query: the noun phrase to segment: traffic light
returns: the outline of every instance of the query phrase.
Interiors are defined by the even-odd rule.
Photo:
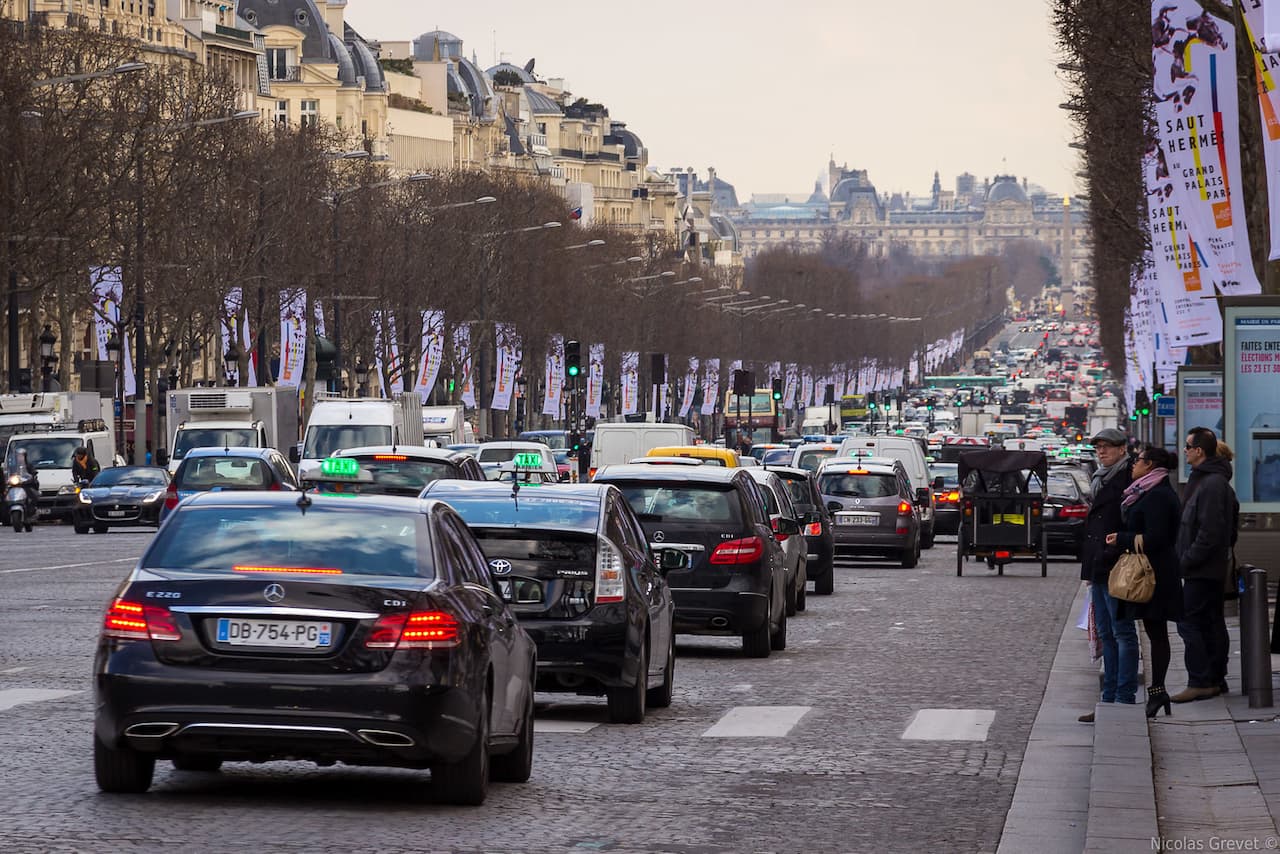
[[[867,395],[867,402],[869,410],[875,411],[877,408],[877,401],[875,392],[869,392]]]
[[[773,401],[780,401],[783,396],[783,380],[780,378],[773,378],[771,382],[771,393]]]
[[[564,343],[565,372],[566,377],[571,379],[578,377],[581,372],[581,351],[580,342],[575,340],[571,340]]]
[[[745,396],[751,396],[754,392],[754,373],[751,371],[740,369],[733,371],[732,379],[732,389],[734,395]]]
[[[1137,389],[1135,397],[1135,410],[1138,415],[1147,416],[1150,414],[1150,401],[1146,389]]]
[[[824,393],[823,405],[834,405],[835,401],[835,384],[825,384]]]
[[[927,409],[932,412],[935,408],[936,404],[936,398],[930,397],[927,401]]]
[[[650,367],[651,381],[652,385],[661,385],[666,383],[666,358],[665,353],[650,353],[651,363]]]
[[[576,454],[581,450],[582,440],[582,435],[576,431],[572,431],[569,435],[568,440],[568,447],[572,453]]]

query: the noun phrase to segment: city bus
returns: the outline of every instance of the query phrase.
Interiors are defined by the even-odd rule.
[[[840,402],[840,420],[842,424],[866,419],[869,411],[866,394],[843,395]]]
[[[955,389],[960,388],[987,388],[1004,385],[1009,382],[1008,377],[998,376],[974,375],[957,375],[953,376],[926,376],[925,385],[931,388]]]
[[[777,442],[780,436],[780,429],[778,404],[773,398],[771,388],[757,389],[750,397],[735,395],[731,390],[725,394],[723,413],[726,438],[736,440],[736,430],[740,413],[743,423],[743,428],[752,442]],[[731,438],[730,431],[735,431]]]

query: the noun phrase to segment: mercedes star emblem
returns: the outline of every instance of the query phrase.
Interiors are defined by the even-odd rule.
[[[271,603],[277,603],[281,601],[285,598],[285,590],[281,584],[277,583],[271,583],[263,591],[264,598]]]
[[[661,542],[665,541],[665,536],[664,532],[659,530],[654,533],[654,541]]]
[[[509,575],[512,570],[512,565],[510,561],[503,559],[490,560],[489,565],[493,574],[499,576]]]

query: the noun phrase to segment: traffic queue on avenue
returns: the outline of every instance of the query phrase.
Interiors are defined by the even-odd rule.
[[[26,417],[46,427],[11,431],[5,458],[6,496],[22,506],[5,519],[21,535],[60,516],[87,537],[121,526],[159,526],[105,608],[94,662],[93,770],[103,792],[139,793],[151,787],[158,760],[182,770],[216,772],[223,763],[289,760],[428,770],[436,799],[465,806],[483,803],[491,781],[525,783],[533,772],[536,694],[601,697],[612,724],[641,724],[650,710],[671,706],[680,673],[676,635],[735,637],[745,658],[765,658],[788,647],[788,621],[803,618],[809,595],[833,595],[839,559],[880,560],[909,571],[941,536],[958,535],[957,572],[974,556],[999,573],[1020,554],[974,548],[965,453],[996,448],[1042,454],[1048,465],[1030,478],[1043,519],[1044,553],[1078,554],[1095,460],[1083,436],[1117,423],[1116,389],[1088,326],[1016,317],[963,376],[928,378],[925,385],[890,396],[851,396],[822,408],[828,432],[774,429],[768,437],[739,434],[705,444],[684,424],[601,422],[590,435],[540,430],[511,441],[474,443],[458,407],[434,436],[423,427],[444,422],[415,398],[319,401],[298,446],[281,446],[271,413],[281,411],[275,390],[200,389],[199,413],[221,407],[219,418],[176,423],[173,457],[151,466],[87,465],[113,442],[69,395]]]

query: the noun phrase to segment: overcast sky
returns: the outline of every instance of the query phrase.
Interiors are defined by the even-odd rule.
[[[521,65],[534,57],[539,78],[562,77],[575,96],[602,103],[646,143],[653,167],[715,167],[719,176],[735,185],[742,202],[753,193],[808,193],[830,159],[866,170],[879,190],[927,193],[936,169],[946,190],[954,187],[955,176],[968,170],[980,179],[1008,172],[1058,192],[1075,192],[1077,163],[1066,114],[1056,106],[1065,99],[1046,0],[734,0],[728,3],[647,0],[634,4],[543,4],[505,0],[448,4],[409,0],[349,0],[347,19],[367,39],[410,40],[437,27],[457,35],[485,69],[499,58]]]

